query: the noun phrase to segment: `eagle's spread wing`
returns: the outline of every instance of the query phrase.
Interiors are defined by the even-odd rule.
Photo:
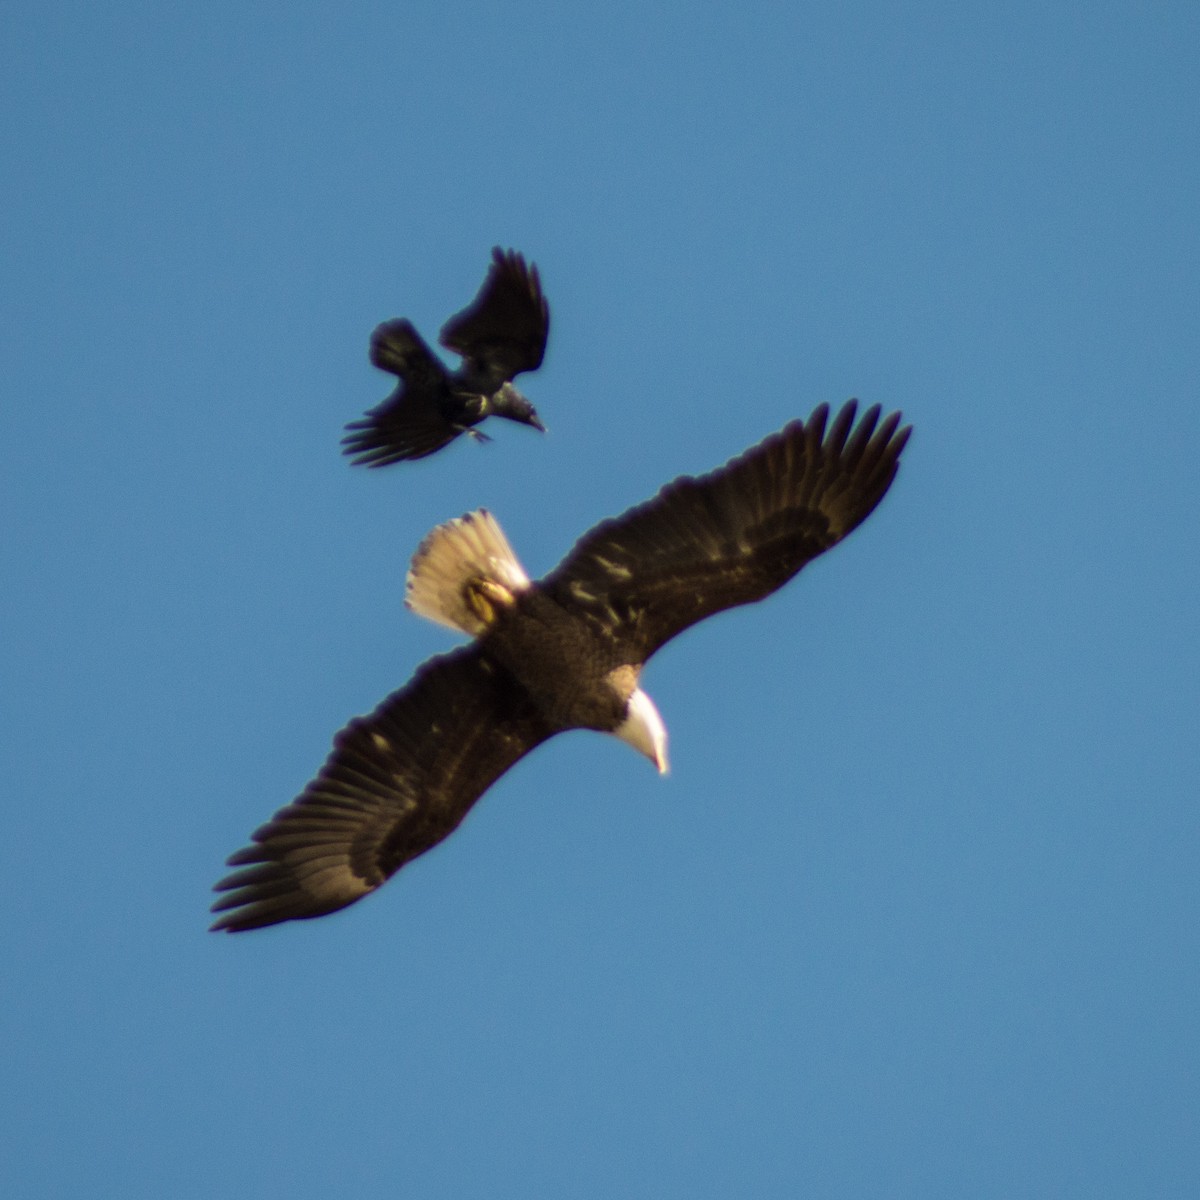
[[[853,430],[856,404],[851,400],[826,430],[828,407],[822,404],[806,422],[795,422],[709,475],[676,479],[652,499],[591,529],[541,585],[552,594],[610,632],[634,662],[643,662],[663,644],[694,623],[724,609],[762,599],[853,530],[874,509],[890,486],[911,428],[898,429],[898,412],[879,423],[879,406],[867,410]]]
[[[536,266],[527,266],[522,255],[514,251],[503,251],[498,247],[493,250],[493,263],[479,293],[471,305],[448,320],[441,330],[441,345],[458,353],[471,363],[473,375],[488,382],[492,392],[521,372],[537,369],[542,363],[549,330],[549,311]]]
[[[440,404],[445,388],[445,370],[412,324],[406,319],[394,319],[379,325],[371,335],[370,356],[373,364],[400,377],[402,383],[388,399],[373,409],[363,418],[346,425],[347,435],[343,440],[344,453],[353,457],[353,464],[377,467],[404,460],[423,457],[436,451],[453,439],[462,430],[444,417]]]
[[[335,737],[334,748],[321,771],[297,799],[254,833],[252,844],[230,857],[229,865],[239,868],[215,886],[224,894],[212,907],[223,914],[212,927],[233,932],[336,911],[378,887],[400,867],[450,834],[490,785],[523,756],[556,731],[539,716],[519,688],[472,645],[426,662],[409,684],[386,699],[371,715],[354,720]]]

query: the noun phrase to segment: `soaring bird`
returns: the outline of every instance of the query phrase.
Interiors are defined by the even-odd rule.
[[[492,783],[526,754],[556,733],[580,727],[614,734],[667,771],[667,737],[662,718],[639,683],[644,665],[663,644],[705,616],[765,598],[870,515],[890,486],[912,427],[899,428],[900,413],[881,421],[875,405],[855,424],[856,404],[851,400],[830,424],[824,404],[707,476],[677,478],[650,500],[592,528],[550,575],[532,584],[493,517],[482,509],[438,527],[419,545],[408,574],[407,603],[412,610],[472,636],[471,643],[425,662],[409,683],[338,733],[326,764],[295,801],[276,813],[228,863],[237,869],[216,885],[215,929],[238,931],[336,911],[377,888],[402,866],[448,836]]]
[[[488,275],[471,305],[447,321],[440,332],[440,344],[463,357],[459,370],[450,373],[407,319],[392,319],[378,326],[371,337],[370,353],[372,364],[399,377],[400,383],[391,395],[362,419],[348,424],[343,446],[355,465],[377,467],[432,454],[465,431],[481,441],[491,440],[473,427],[489,416],[500,416],[546,431],[531,403],[510,382],[521,372],[535,370],[542,363],[549,330],[549,311],[536,266],[527,266],[521,254],[496,248]]]

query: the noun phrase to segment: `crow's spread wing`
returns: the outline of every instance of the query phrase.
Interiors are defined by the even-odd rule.
[[[371,361],[376,366],[400,377],[401,383],[389,398],[373,409],[363,418],[346,425],[347,436],[342,439],[343,453],[352,456],[353,464],[377,467],[405,460],[423,457],[436,451],[462,432],[462,427],[447,419],[442,407],[446,394],[446,375],[443,367],[408,319],[396,319],[380,324],[372,334],[370,350]]]
[[[433,390],[445,377],[444,367],[409,320],[400,318],[381,323],[372,333],[370,345],[370,359],[372,364],[401,378],[420,390]]]
[[[892,482],[911,427],[900,429],[898,412],[879,422],[879,407],[868,409],[854,428],[856,404],[851,400],[827,429],[828,407],[822,404],[805,423],[797,421],[707,476],[678,478],[648,501],[591,529],[541,586],[609,632],[634,662],[643,662],[663,644],[694,623],[727,608],[763,599],[855,528],[878,504]]]
[[[472,645],[428,661],[409,684],[386,699],[371,715],[354,720],[338,734],[326,764],[299,797],[254,833],[251,844],[227,860],[236,870],[215,886],[223,893],[212,909],[223,914],[212,927],[233,932],[336,911],[378,887],[403,865],[450,834],[488,787],[517,761],[553,733],[519,688]]]
[[[493,262],[480,291],[471,305],[447,321],[440,334],[441,344],[463,356],[471,365],[472,375],[487,382],[482,384],[490,393],[522,372],[536,369],[542,364],[549,328],[549,311],[536,266],[527,266],[521,253],[493,249]]]

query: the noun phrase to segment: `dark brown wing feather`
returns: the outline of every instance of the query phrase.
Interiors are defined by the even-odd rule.
[[[875,508],[891,484],[911,428],[900,429],[898,412],[879,423],[879,406],[868,409],[852,432],[857,405],[851,400],[826,431],[828,408],[822,404],[805,423],[797,421],[707,476],[681,478],[666,486],[655,498],[591,529],[541,585],[562,604],[570,605],[610,633],[634,662],[643,662],[663,644],[694,623],[724,609],[762,599],[854,529]]]
[[[394,319],[379,325],[371,335],[370,356],[374,365],[400,377],[402,382],[387,400],[369,411],[365,417],[346,425],[347,436],[342,439],[343,453],[352,456],[353,464],[378,467],[431,454],[454,439],[462,430],[443,416],[441,404],[446,388],[446,374],[443,366],[408,319]]]
[[[555,732],[535,710],[522,692],[473,645],[428,661],[406,687],[389,696],[371,715],[354,720],[338,734],[325,766],[299,797],[254,833],[252,844],[230,857],[229,865],[239,868],[215,886],[224,894],[212,907],[223,915],[211,928],[234,932],[338,910],[378,887],[399,868],[449,835],[489,786],[519,759]]]
[[[432,390],[446,378],[444,367],[409,320],[400,317],[381,323],[372,333],[369,352],[372,364],[409,382],[419,390]]]
[[[463,428],[446,420],[428,396],[413,397],[399,388],[391,401],[372,410],[366,418],[346,424],[347,435],[342,439],[343,453],[351,457],[353,466],[381,467],[403,461],[422,458],[439,450],[462,432]]]
[[[441,345],[458,353],[470,362],[473,375],[489,382],[483,385],[490,393],[522,372],[536,369],[542,363],[549,330],[549,311],[536,266],[527,266],[521,253],[493,249],[493,262],[479,293],[471,305],[447,321],[440,334]]]

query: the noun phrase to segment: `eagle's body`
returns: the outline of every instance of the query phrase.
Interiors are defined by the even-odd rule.
[[[453,830],[489,785],[550,735],[578,727],[613,733],[666,770],[666,730],[652,702],[638,685],[643,666],[658,648],[691,624],[724,609],[762,599],[856,527],[876,506],[892,483],[909,432],[894,414],[881,423],[874,407],[854,427],[855,405],[851,401],[827,430],[824,405],[706,477],[677,479],[649,501],[592,529],[549,576],[531,584],[495,521],[483,510],[440,526],[420,545],[409,574],[408,603],[414,611],[472,635],[472,643],[424,664],[411,682],[340,732],[324,768],[299,797],[254,834],[252,844],[228,860],[239,869],[221,882],[215,928],[233,931],[331,912],[358,899]]]
[[[584,621],[577,612],[564,609],[553,596],[532,587],[518,596],[511,611],[499,613],[494,627],[482,636],[480,650],[518,682],[554,731],[581,728],[612,733],[621,723],[632,686],[623,688],[605,682],[622,664],[621,645]]]
[[[517,374],[536,369],[543,360],[549,328],[549,312],[536,266],[527,266],[521,254],[495,248],[489,273],[472,305],[447,321],[440,334],[441,344],[463,356],[459,370],[448,371],[408,319],[384,321],[372,334],[370,353],[373,364],[399,377],[400,383],[391,395],[362,419],[348,424],[343,446],[354,464],[376,467],[432,454],[465,431],[484,441],[487,437],[474,428],[488,416],[500,416],[545,430],[532,405],[511,383]]]

